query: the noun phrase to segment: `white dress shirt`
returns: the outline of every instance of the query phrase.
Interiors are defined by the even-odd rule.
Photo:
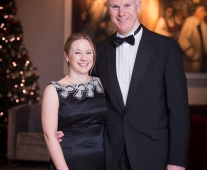
[[[130,84],[132,74],[136,57],[139,44],[142,34],[143,30],[142,27],[139,32],[134,36],[135,38],[135,44],[133,45],[131,45],[126,42],[117,47],[116,48],[116,71],[119,84],[121,90],[124,103],[126,105],[127,98]],[[133,36],[135,30],[133,31],[127,35],[126,36],[126,37],[132,34]],[[124,36],[117,32],[117,36],[121,37],[125,37]]]

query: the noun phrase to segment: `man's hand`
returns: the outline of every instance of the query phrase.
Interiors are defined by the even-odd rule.
[[[168,163],[166,170],[185,170],[185,167],[178,166],[174,165],[169,165]]]
[[[64,135],[65,134],[61,131],[57,131],[56,136],[59,142],[62,142],[62,139],[61,139]]]

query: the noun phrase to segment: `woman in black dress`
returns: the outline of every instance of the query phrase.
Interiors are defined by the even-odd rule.
[[[64,47],[64,55],[69,67],[69,71],[67,75],[57,82],[53,81],[45,88],[42,104],[42,122],[45,139],[50,155],[51,159],[49,167],[50,170],[58,169],[61,170],[104,170],[104,160],[103,137],[103,123],[105,119],[107,109],[106,109],[103,91],[100,81],[97,77],[91,77],[89,73],[95,62],[95,48],[91,40],[88,35],[82,33],[78,33],[70,36],[67,40]],[[57,131],[63,131],[64,135],[62,142],[60,144],[56,136]]]

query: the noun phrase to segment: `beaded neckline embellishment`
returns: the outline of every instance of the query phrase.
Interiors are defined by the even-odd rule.
[[[57,90],[61,90],[59,94],[62,98],[66,98],[72,93],[75,98],[80,99],[82,98],[84,92],[86,92],[86,97],[93,97],[94,95],[94,90],[95,90],[99,93],[103,93],[102,88],[98,80],[98,78],[92,77],[92,80],[90,82],[78,84],[70,85],[66,85],[60,84],[56,82],[52,81],[51,84],[55,85],[54,86]]]

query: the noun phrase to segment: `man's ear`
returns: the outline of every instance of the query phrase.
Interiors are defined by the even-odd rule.
[[[110,11],[109,6],[107,1],[106,3],[107,11],[110,16]]]
[[[141,8],[141,0],[136,0],[137,10],[137,12],[140,12]]]

